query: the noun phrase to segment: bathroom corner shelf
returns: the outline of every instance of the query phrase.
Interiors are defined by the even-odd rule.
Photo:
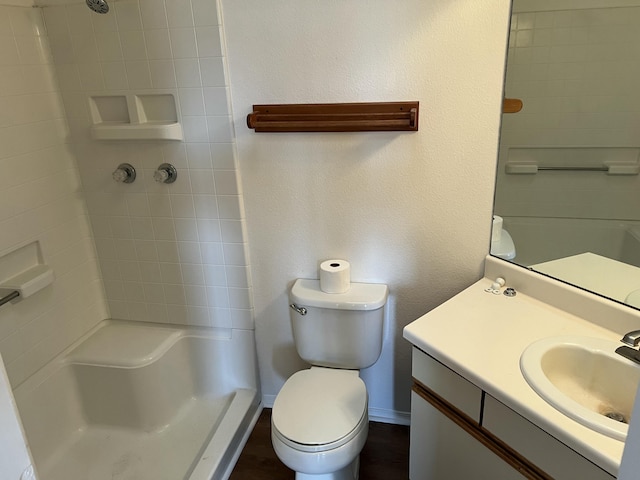
[[[98,140],[184,140],[182,126],[178,121],[176,104],[174,95],[169,92],[154,92],[152,93],[121,95],[98,95],[89,97],[89,103],[93,124],[91,128],[92,138]]]
[[[182,126],[177,122],[171,123],[142,123],[138,124],[124,123],[116,123],[112,124],[104,123],[93,125],[91,129],[92,138],[99,140],[183,140],[183,135]]]
[[[253,112],[247,116],[247,124],[249,128],[259,132],[350,132],[373,131],[418,131],[419,101],[406,102],[341,103],[329,104],[287,104],[253,105]]]

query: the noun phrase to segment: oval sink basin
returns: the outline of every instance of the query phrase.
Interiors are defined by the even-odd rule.
[[[628,426],[640,377],[640,366],[614,352],[622,343],[605,339],[575,336],[559,336],[543,339],[535,342],[525,349],[520,359],[520,368],[526,380],[536,393],[554,407],[566,415],[587,427],[613,438],[625,441],[627,434]]]

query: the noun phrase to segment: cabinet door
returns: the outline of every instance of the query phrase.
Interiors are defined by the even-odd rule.
[[[482,405],[482,390],[452,370],[418,349],[414,347],[412,355],[412,374],[415,380],[427,387],[470,418],[479,424]]]
[[[412,392],[410,443],[410,480],[462,480],[466,479],[481,480],[523,480],[523,476],[446,416],[414,392]]]
[[[490,432],[498,437],[557,480],[615,480],[613,477],[535,425],[487,394],[485,397],[483,423],[483,428]]]

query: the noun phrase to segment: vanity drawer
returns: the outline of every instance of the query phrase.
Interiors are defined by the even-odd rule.
[[[571,480],[575,479],[588,480],[611,480],[615,478],[512,410],[487,394],[485,397],[482,427],[496,436],[518,452],[524,457],[557,480]]]
[[[412,376],[416,380],[475,421],[479,423],[482,406],[482,390],[433,358],[414,346],[412,354]]]

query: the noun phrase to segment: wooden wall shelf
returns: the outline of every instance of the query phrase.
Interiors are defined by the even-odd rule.
[[[409,102],[348,103],[324,104],[287,104],[253,105],[253,112],[247,116],[247,124],[249,128],[259,132],[347,132],[370,131],[418,131],[418,120],[419,102]]]

